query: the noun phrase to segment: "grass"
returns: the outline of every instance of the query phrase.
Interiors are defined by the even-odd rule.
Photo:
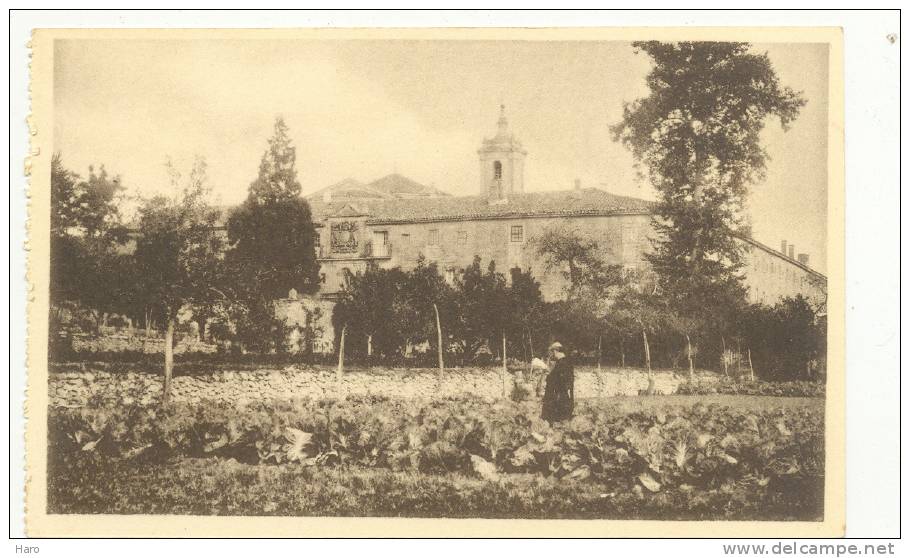
[[[820,498],[805,496],[822,494],[823,480],[813,479],[784,490],[757,491],[734,485],[693,497],[680,489],[653,494],[618,483],[559,480],[531,475],[505,475],[500,482],[490,482],[458,474],[432,475],[361,468],[322,469],[291,465],[273,466],[247,465],[231,460],[185,458],[154,466],[137,468],[122,464],[100,468],[88,462],[58,472],[49,488],[49,513],[74,513],[209,515],[264,515],[287,516],[501,518],[733,520],[820,520],[823,514]]]

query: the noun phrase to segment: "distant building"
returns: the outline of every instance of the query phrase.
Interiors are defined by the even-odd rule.
[[[645,265],[644,254],[651,250],[653,202],[610,193],[596,188],[583,188],[577,179],[573,189],[538,192],[524,192],[524,162],[528,153],[511,131],[502,107],[495,136],[484,140],[477,152],[481,171],[477,196],[452,196],[431,186],[425,186],[396,173],[365,184],[349,178],[307,196],[317,231],[316,255],[320,264],[321,284],[317,297],[299,297],[295,291],[276,303],[277,313],[291,323],[304,327],[313,316],[321,314],[322,338],[315,341],[315,351],[332,352],[334,340],[330,317],[334,300],[344,287],[346,275],[365,271],[369,265],[413,269],[421,256],[437,264],[448,281],[454,281],[457,271],[469,265],[477,254],[485,264],[492,259],[507,278],[509,268],[529,269],[540,283],[544,299],[553,300],[564,296],[566,284],[562,273],[547,270],[545,262],[538,256],[532,240],[550,227],[575,229],[595,240],[605,262],[635,269]],[[778,251],[750,238],[740,238],[748,247],[744,276],[751,301],[772,304],[783,298],[804,295],[824,313],[827,285],[826,276],[810,268],[808,254],[794,254],[795,247],[783,241]]]
[[[547,299],[559,299],[566,285],[560,272],[546,272],[545,264],[536,253],[532,240],[549,227],[574,228],[596,240],[605,262],[634,268],[644,264],[643,255],[651,249],[653,202],[612,194],[596,188],[583,188],[577,180],[574,189],[542,192],[524,192],[524,162],[528,153],[511,131],[502,106],[495,137],[484,139],[478,153],[480,168],[479,193],[473,196],[451,196],[394,173],[367,185],[349,179],[308,196],[319,235],[318,254],[322,276],[321,296],[331,298],[343,289],[345,274],[364,271],[371,262],[383,267],[413,268],[421,255],[437,264],[450,280],[456,270],[469,265],[476,254],[486,262],[493,259],[503,273],[514,267],[531,269]],[[793,246],[784,244],[779,252],[749,238],[742,239],[749,247],[746,258],[745,281],[752,301],[772,304],[783,297],[801,294],[823,305],[827,278],[809,267],[806,253],[794,259]]]

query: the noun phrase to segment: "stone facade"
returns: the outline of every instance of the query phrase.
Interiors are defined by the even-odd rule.
[[[422,222],[371,224],[363,218],[357,221],[357,243],[366,247],[358,255],[334,252],[330,241],[331,225],[336,219],[327,218],[329,224],[319,227],[321,252],[320,265],[324,281],[321,291],[322,296],[330,296],[343,289],[345,272],[363,272],[371,262],[385,268],[400,266],[406,270],[415,267],[420,256],[437,263],[441,271],[453,280],[455,271],[470,265],[475,255],[481,256],[485,266],[491,259],[506,276],[511,268],[530,269],[541,284],[544,297],[550,300],[559,299],[567,286],[559,270],[547,270],[546,262],[536,253],[532,240],[550,228],[575,229],[597,241],[603,260],[609,263],[634,267],[642,264],[643,253],[649,249],[650,216],[645,214],[607,216],[519,217],[445,220]]]
[[[777,301],[786,297],[804,296],[815,306],[825,311],[827,295],[827,277],[808,266],[808,257],[803,253],[803,262],[793,258],[789,253],[772,249],[751,239],[742,239],[749,247],[746,258],[745,283],[749,288],[749,295],[752,302],[772,305]]]

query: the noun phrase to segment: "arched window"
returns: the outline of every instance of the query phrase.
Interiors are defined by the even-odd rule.
[[[498,180],[502,179],[502,165],[500,161],[494,161],[493,167],[494,173],[494,180]]]

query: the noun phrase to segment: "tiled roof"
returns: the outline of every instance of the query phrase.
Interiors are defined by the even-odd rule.
[[[372,182],[366,186],[370,188],[397,197],[426,196],[432,197],[443,196],[449,196],[449,194],[430,186],[423,185],[409,178],[399,174],[393,173]]]
[[[645,200],[616,195],[594,188],[585,189],[512,194],[506,201],[494,202],[483,196],[468,196],[382,200],[362,199],[355,202],[357,208],[368,216],[368,223],[374,224],[520,217],[541,216],[568,216],[638,214],[651,212],[653,203]],[[349,202],[343,200],[326,202],[321,199],[310,199],[314,221],[337,215]]]
[[[430,186],[426,186],[400,174],[395,173],[383,177],[367,184],[362,183],[352,178],[347,179],[319,190],[306,196],[307,200],[323,199],[329,193],[332,200],[390,199],[395,199],[421,197],[434,197],[449,196],[449,194]]]
[[[354,199],[373,198],[380,199],[392,197],[391,195],[351,178],[339,182],[328,186],[306,196],[307,199],[321,198],[330,193],[333,199]]]
[[[787,255],[764,244],[745,234],[737,234],[736,237],[745,242],[767,253],[783,260],[808,272],[820,278],[827,280],[827,276],[818,271],[811,268],[807,265],[795,259],[791,258]]]

